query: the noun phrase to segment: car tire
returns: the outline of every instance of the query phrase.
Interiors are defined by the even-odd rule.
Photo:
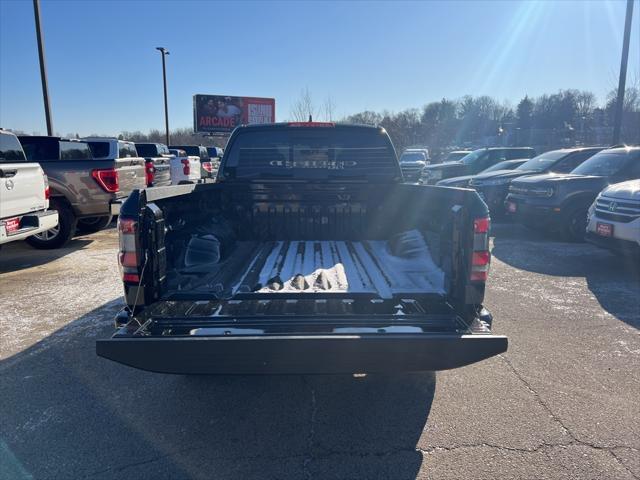
[[[77,228],[80,232],[85,233],[94,233],[104,229],[109,226],[113,219],[113,215],[107,215],[109,216],[91,217],[83,218],[78,220]]]
[[[587,221],[587,207],[578,207],[571,210],[565,215],[561,233],[564,240],[571,242],[584,242],[584,238],[586,233]]]
[[[54,210],[58,212],[59,220],[58,226],[45,232],[40,233],[29,237],[25,239],[28,244],[37,249],[54,249],[59,248],[68,243],[75,234],[77,223],[77,219],[74,214],[69,205],[63,201],[54,199],[50,201],[49,210]]]

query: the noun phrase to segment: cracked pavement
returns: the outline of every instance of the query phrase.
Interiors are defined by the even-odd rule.
[[[640,475],[640,276],[630,263],[589,245],[561,243],[510,225],[497,225],[494,229],[492,269],[485,303],[495,316],[494,331],[510,337],[508,353],[462,369],[435,373],[350,377],[312,376],[266,377],[189,377],[160,375],[135,370],[95,357],[94,339],[110,335],[113,315],[121,306],[121,291],[115,259],[117,240],[113,229],[77,239],[63,250],[43,252],[18,243],[5,246],[0,253],[0,473],[2,479],[296,479],[300,478],[371,479],[639,479]]]

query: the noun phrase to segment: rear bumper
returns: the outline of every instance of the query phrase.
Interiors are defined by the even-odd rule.
[[[121,198],[123,199],[118,199],[110,201],[110,214],[113,215],[119,215],[122,206],[127,199],[128,198]]]
[[[96,350],[99,356],[133,367],[154,372],[180,374],[327,374],[382,373],[441,370],[465,366],[507,351],[507,337],[488,334],[361,334],[357,335],[244,336],[151,338],[117,337],[97,341]]]
[[[20,221],[20,229],[15,232],[7,233],[4,222],[0,221],[0,244],[21,240],[31,236],[53,228],[57,226],[59,221],[58,211],[50,210],[52,211],[44,211],[36,212],[21,216]]]

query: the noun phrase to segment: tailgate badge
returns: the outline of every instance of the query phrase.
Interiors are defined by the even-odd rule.
[[[5,185],[7,189],[8,190],[12,190],[14,187],[14,182],[11,180],[9,179],[5,181]]]

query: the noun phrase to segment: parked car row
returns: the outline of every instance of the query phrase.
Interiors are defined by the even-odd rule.
[[[213,179],[217,173],[221,149],[213,150],[218,156],[212,159],[205,147],[184,146],[172,153],[166,145],[155,143],[135,143],[114,138],[90,137],[77,140],[46,136],[17,135],[0,129],[0,244],[24,239],[34,248],[49,249],[63,247],[77,232],[92,233],[105,228],[119,212],[122,204],[133,190],[156,186],[199,182],[203,177]],[[184,148],[197,151],[199,156],[188,156]]]
[[[487,205],[494,219],[507,218],[531,228],[556,233],[566,241],[587,241],[618,252],[640,252],[640,146],[616,146],[612,147],[580,147],[549,151],[528,160],[505,160],[477,174],[448,178],[437,182],[436,186],[467,187],[475,190]],[[473,164],[482,156],[475,152],[472,159],[463,159],[462,164]],[[501,149],[484,149],[484,159],[492,157],[491,153]]]
[[[475,175],[501,162],[508,160],[529,159],[535,157],[535,149],[528,147],[491,147],[478,149],[466,155],[459,160],[446,162],[441,164],[427,166],[423,169],[420,182],[429,185],[433,185],[444,179],[469,175]]]
[[[558,173],[552,172],[540,175],[526,176],[512,181],[505,201],[506,213],[520,223],[536,228],[541,228],[558,233],[567,240],[578,241],[583,240],[589,223],[595,222],[589,231],[606,239],[599,244],[607,243],[615,251],[615,224],[610,222],[629,223],[630,228],[635,235],[636,248],[640,247],[640,198],[630,185],[609,189],[610,185],[640,179],[640,147],[623,147],[603,149],[568,173]],[[608,214],[601,212],[606,207]],[[593,235],[588,235],[587,239],[593,239]],[[629,240],[627,235],[621,239]],[[619,226],[618,230],[626,230]]]

